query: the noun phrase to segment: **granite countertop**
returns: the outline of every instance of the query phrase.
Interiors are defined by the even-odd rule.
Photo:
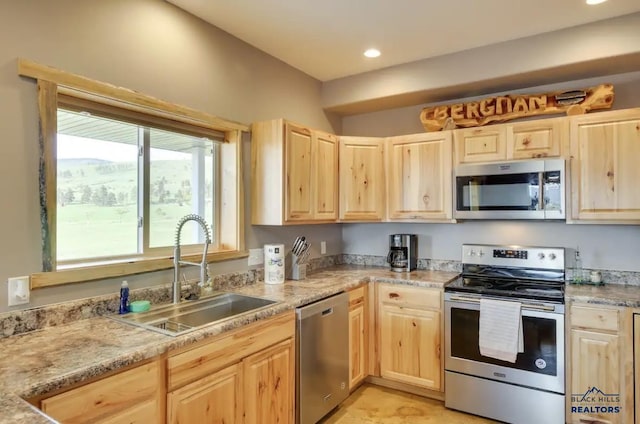
[[[170,350],[207,338],[357,286],[365,282],[371,281],[439,288],[458,276],[455,272],[417,270],[410,273],[395,273],[386,268],[356,266],[338,266],[307,275],[307,279],[300,281],[287,281],[283,284],[273,285],[258,283],[232,290],[234,292],[275,300],[275,305],[255,313],[250,313],[176,337],[172,337],[103,317],[85,319],[66,325],[57,326],[0,339],[0,423],[49,423],[54,422],[22,399],[38,396],[153,357]]]
[[[602,304],[635,308],[640,308],[640,286],[635,285],[612,284],[599,286],[591,285],[580,285],[567,283],[565,289],[565,301],[569,301],[596,304]]]

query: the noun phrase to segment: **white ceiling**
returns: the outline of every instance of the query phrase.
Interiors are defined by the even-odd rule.
[[[172,3],[298,69],[322,81],[326,81],[377,69],[547,32],[640,11],[640,0],[610,0],[597,6],[589,6],[582,0],[319,0],[167,0]],[[382,51],[382,57],[367,60],[362,53],[372,46]]]

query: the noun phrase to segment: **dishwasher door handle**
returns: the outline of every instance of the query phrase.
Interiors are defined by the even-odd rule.
[[[340,293],[307,305],[301,306],[296,308],[296,314],[298,318],[304,320],[314,316],[319,316],[319,318],[333,316],[338,313],[339,309],[344,307],[348,309],[348,295],[345,291]]]

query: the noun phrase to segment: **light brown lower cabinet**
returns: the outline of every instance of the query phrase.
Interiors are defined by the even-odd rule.
[[[141,424],[160,423],[165,422],[164,405],[164,395],[165,391],[163,374],[164,364],[160,359],[150,362],[102,379],[41,400],[40,407],[44,413],[62,423],[67,424],[84,423],[117,424],[130,424],[137,423]]]
[[[295,352],[294,340],[290,338],[270,348],[250,356],[243,361],[243,385],[244,423],[248,424],[293,423],[294,398],[295,394],[295,368],[293,368]]]
[[[241,378],[241,364],[235,364],[169,393],[167,398],[168,414],[168,422],[173,423],[228,423],[241,422],[243,412],[240,406],[242,393]]]
[[[634,397],[634,402],[635,422],[640,421],[640,311],[636,311],[633,315],[633,348],[634,356],[633,360],[634,368],[634,386],[635,390]]]
[[[367,375],[368,323],[368,317],[366,305],[367,299],[367,285],[349,291],[349,389],[351,390],[364,380]]]
[[[389,284],[378,284],[378,315],[380,330],[379,350],[381,377],[390,380],[406,383],[436,391],[442,391],[443,363],[441,357],[442,329],[441,318],[441,289],[436,289],[404,286]]]
[[[567,423],[595,423],[599,424],[634,423],[633,390],[633,358],[631,313],[628,309],[604,305],[578,304],[569,304],[569,329],[567,363]]]
[[[275,423],[290,424],[294,423],[295,377],[295,313],[291,311],[201,342],[169,354],[167,361],[168,386],[167,405],[168,422],[174,424],[201,423],[229,423],[270,424]]]

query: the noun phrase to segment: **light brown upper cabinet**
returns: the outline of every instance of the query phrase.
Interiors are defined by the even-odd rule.
[[[385,217],[386,204],[385,199],[385,180],[384,139],[371,137],[356,137],[340,136],[340,159],[339,171],[340,185],[340,221],[382,221]]]
[[[506,160],[506,126],[502,125],[492,125],[494,126],[455,130],[454,134],[456,154],[456,163],[484,162]]]
[[[562,117],[558,118],[534,120],[509,124],[499,124],[486,127],[455,130],[454,132],[456,155],[456,163],[486,162],[563,156],[568,137],[568,118]]]
[[[571,192],[572,218],[576,220],[598,220],[639,222],[640,218],[640,190],[638,186],[640,179],[640,167],[637,163],[640,159],[640,108],[619,111],[603,112],[596,114],[572,117],[570,130],[572,159],[571,168]]]
[[[567,117],[546,119],[522,122],[507,125],[507,159],[526,159],[564,156],[568,146],[568,136],[569,130]]]
[[[335,222],[338,217],[338,139],[335,135],[315,130],[280,119],[255,123],[252,126],[251,159],[251,197],[252,225],[278,225]]]
[[[389,171],[387,184],[388,216],[389,220],[452,220],[452,137],[450,131],[445,131],[392,137],[387,139],[387,167]]]
[[[595,113],[591,115],[578,116],[571,118],[571,152],[572,156],[571,171],[571,217],[576,220],[638,221],[640,217],[640,191],[637,186],[640,179],[640,167],[637,162],[640,157],[640,108],[627,110]]]

